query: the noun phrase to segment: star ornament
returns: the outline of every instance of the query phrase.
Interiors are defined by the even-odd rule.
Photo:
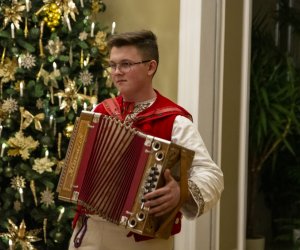
[[[26,231],[26,225],[24,220],[23,219],[19,226],[16,225],[12,220],[8,219],[8,227],[7,225],[8,232],[6,233],[0,233],[0,237],[8,239],[12,244],[12,249],[16,249],[17,246],[20,246],[22,250],[33,250],[37,249],[31,244],[34,242],[40,241],[42,239],[36,236],[43,230],[39,229],[36,229],[28,231]]]
[[[20,188],[24,189],[26,185],[26,182],[24,177],[20,176],[15,176],[15,177],[11,179],[11,187],[17,190],[21,189]]]
[[[36,57],[30,54],[31,53],[28,53],[24,54],[20,56],[21,62],[21,66],[26,69],[30,69],[35,66],[36,66]]]
[[[52,205],[54,205],[55,201],[54,203],[54,193],[47,187],[44,191],[40,192],[41,196],[41,203],[43,203],[47,208]]]

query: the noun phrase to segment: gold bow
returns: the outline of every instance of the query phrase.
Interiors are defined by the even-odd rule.
[[[4,9],[4,21],[3,23],[5,28],[9,22],[12,22],[17,29],[21,28],[19,22],[22,22],[22,18],[21,16],[22,12],[26,9],[26,6],[24,4],[20,3],[16,2],[18,3],[14,3],[11,7],[5,6]]]
[[[43,77],[44,84],[48,87],[50,82],[50,87],[58,88],[57,80],[56,78],[60,76],[60,72],[59,70],[55,70],[50,73],[42,68],[41,68],[38,74],[41,77]]]
[[[22,118],[21,129],[25,129],[34,121],[36,131],[37,130],[42,131],[42,127],[41,122],[42,121],[45,119],[45,115],[44,113],[40,113],[34,116],[28,111],[23,108],[25,107],[20,107],[21,116]]]

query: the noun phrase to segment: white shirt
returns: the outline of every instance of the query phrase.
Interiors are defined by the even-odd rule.
[[[195,151],[195,154],[192,165],[190,169],[188,183],[190,191],[194,200],[187,201],[184,205],[181,210],[186,218],[192,219],[210,210],[218,201],[224,188],[223,174],[221,170],[214,162],[211,158],[200,134],[196,126],[188,118],[181,116],[177,116],[174,122],[171,137],[172,142],[179,145]]]

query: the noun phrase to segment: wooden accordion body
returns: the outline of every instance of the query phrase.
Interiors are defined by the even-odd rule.
[[[83,111],[75,124],[67,152],[64,167],[62,171],[57,189],[59,195],[59,199],[81,205],[92,214],[96,214],[105,219],[115,224],[124,226],[131,231],[145,236],[165,238],[169,237],[174,220],[177,213],[187,196],[187,173],[193,159],[194,152],[165,140],[147,135],[131,127],[112,117],[92,112]],[[178,182],[181,188],[181,202],[175,210],[161,217],[155,217],[147,213],[149,209],[144,206],[144,194],[152,191],[164,185],[163,171],[169,167],[172,175]]]

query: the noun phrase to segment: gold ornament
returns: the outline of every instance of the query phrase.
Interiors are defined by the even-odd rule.
[[[83,49],[81,49],[80,60],[80,67],[83,68],[84,64],[84,54]]]
[[[87,86],[92,84],[93,82],[93,75],[87,70],[83,70],[85,71],[81,71],[79,75],[79,79],[84,86]]]
[[[7,118],[8,112],[7,112],[2,108],[2,104],[0,102],[0,132],[1,130],[0,135],[1,138],[1,134],[3,127],[1,124],[1,122],[5,120]]]
[[[50,54],[56,57],[60,55],[60,53],[64,51],[66,48],[63,44],[62,40],[61,42],[58,36],[57,38],[53,39],[55,40],[49,40],[48,42],[48,46],[47,44],[46,49],[48,49]]]
[[[73,64],[73,48],[71,43],[69,51],[69,63],[71,67]]]
[[[70,138],[72,134],[74,127],[75,126],[71,123],[68,123],[64,130],[64,135],[68,138]]]
[[[72,80],[67,77],[65,79],[64,77],[65,88],[64,92],[60,91],[54,95],[62,98],[63,97],[64,98],[60,106],[60,109],[64,109],[64,112],[67,113],[73,108],[74,111],[77,112],[78,105],[77,102],[80,101],[88,101],[93,104],[93,103],[97,102],[97,97],[95,96],[90,96],[92,97],[83,94],[79,94],[74,80]]]
[[[40,69],[38,73],[37,72],[36,81],[38,81],[39,80],[41,76],[41,72],[43,68],[44,64],[42,63],[40,67]]]
[[[27,38],[28,36],[28,19],[29,18],[25,17],[25,22],[24,33],[24,37]]]
[[[94,42],[100,53],[105,55],[107,52],[107,38],[106,40],[107,34],[105,32],[101,31],[100,31],[98,32],[97,33],[95,38],[95,42]]]
[[[87,40],[88,37],[88,33],[84,31],[80,33],[78,39],[79,37],[79,40],[83,41]]]
[[[17,100],[11,97],[3,101],[2,107],[2,111],[6,112],[10,114],[16,111],[17,111],[18,107],[18,103]]]
[[[15,1],[15,2],[13,1],[12,7],[4,6],[4,21],[3,23],[5,28],[9,22],[12,22],[17,29],[21,28],[19,22],[22,22],[22,13],[26,8],[27,7],[23,4],[19,2]]]
[[[40,193],[41,195],[41,203],[43,203],[47,208],[53,204],[54,204],[54,193],[49,190],[48,186],[44,191]]]
[[[41,231],[41,229],[36,229],[28,231],[26,231],[26,225],[24,220],[20,223],[19,227],[15,224],[14,224],[12,220],[8,219],[8,221],[9,225],[7,227],[8,233],[0,233],[0,237],[8,239],[12,244],[12,249],[16,249],[17,247],[21,247],[22,250],[35,250],[36,248],[30,243],[35,242],[42,240],[37,236]]]
[[[45,56],[44,51],[43,43],[42,41],[44,29],[44,25],[45,23],[43,20],[40,25],[40,34],[39,41],[40,57],[44,58],[43,57]]]
[[[24,136],[22,131],[20,131],[15,134],[15,137],[13,137],[9,138],[8,142],[7,142],[9,146],[8,155],[14,157],[19,155],[21,156],[23,160],[25,160],[29,159],[30,153],[30,151],[35,150],[39,144],[39,142],[34,140],[31,136],[26,137]]]
[[[3,64],[0,68],[0,73],[1,83],[6,83],[10,81],[14,81],[15,79],[15,74],[18,67],[17,61],[14,59],[10,60],[9,58],[5,58],[2,64]]]
[[[14,206],[13,206],[15,211],[18,212],[21,210],[22,204],[19,200],[17,200],[14,202]]]
[[[61,75],[59,70],[55,70],[50,73],[42,68],[41,68],[38,74],[39,78],[42,77],[43,77],[44,85],[51,87],[58,88],[57,78]]]
[[[32,194],[34,198],[34,201],[36,207],[38,205],[37,200],[36,191],[35,182],[36,181],[32,180],[30,182],[30,187]]]
[[[43,77],[44,83],[47,87],[48,85],[51,95],[51,103],[54,104],[53,93],[53,88],[58,88],[57,78],[56,80],[56,78],[60,77],[60,71],[56,69],[50,73],[49,72],[45,70],[41,67],[41,68],[38,74],[38,77]]]
[[[4,60],[6,52],[6,47],[4,47],[1,58],[1,64],[3,65],[4,64]]]
[[[61,17],[61,10],[59,7],[56,3],[53,3],[46,5],[44,9],[44,20],[49,28],[50,28],[51,32],[54,32],[57,26],[59,26]]]
[[[104,6],[103,2],[98,0],[92,0],[92,4],[91,8],[92,8],[91,20],[97,20],[98,13],[104,10],[105,7]]]
[[[40,174],[44,173],[45,172],[52,172],[52,166],[53,166],[56,164],[52,161],[46,156],[46,157],[41,158],[37,158],[34,160],[34,164],[32,168],[32,169],[36,171]]]
[[[61,159],[61,149],[62,135],[61,133],[58,133],[57,147],[58,155],[58,159]]]
[[[20,176],[17,176],[11,179],[11,187],[17,190],[19,190],[21,188],[25,188],[25,186],[26,182],[24,177]]]
[[[21,176],[22,177],[16,176],[18,177],[14,177],[11,181],[11,187],[17,190],[18,190],[18,191],[20,195],[20,199],[22,203],[24,202],[23,191],[23,190],[25,187],[25,179]]]
[[[44,0],[45,5],[40,8],[36,13],[36,16],[40,14],[44,15],[44,21],[50,29],[53,32],[57,26],[59,26],[62,15],[63,16],[65,20],[69,19],[69,14],[73,20],[76,21],[76,14],[79,14],[78,10],[73,0],[55,0],[57,1],[49,0]]]
[[[76,14],[79,14],[78,10],[74,2],[72,1],[74,0],[62,0],[62,5],[63,15],[65,18],[69,16],[70,15],[73,20],[76,21]]]
[[[21,122],[20,129],[26,129],[34,120],[35,128],[36,130],[41,131],[42,131],[42,127],[41,122],[42,121],[45,119],[45,115],[44,113],[40,113],[34,116],[28,111],[23,108],[25,107],[20,107],[21,118]]]
[[[43,226],[44,240],[45,245],[47,242],[47,218],[44,218],[43,222]]]
[[[34,55],[32,55],[28,52],[25,54],[20,55],[20,63],[19,67],[22,67],[26,69],[30,69],[35,66],[36,66],[36,59]]]

